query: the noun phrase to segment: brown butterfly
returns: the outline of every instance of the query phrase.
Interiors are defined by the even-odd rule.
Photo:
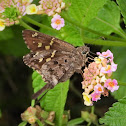
[[[75,72],[83,74],[81,68],[86,65],[84,64],[87,62],[87,58],[86,57],[90,50],[89,47],[85,46],[75,48],[74,46],[64,41],[60,40],[56,38],[39,32],[28,30],[24,30],[23,33],[23,37],[27,46],[31,51],[30,53],[23,57],[23,59],[24,63],[30,67],[35,70],[41,75],[43,79],[47,84],[41,89],[36,93],[33,95],[33,99],[36,99],[41,93],[47,89],[51,89],[52,88],[56,85],[61,82],[64,82],[70,78],[74,73]]]

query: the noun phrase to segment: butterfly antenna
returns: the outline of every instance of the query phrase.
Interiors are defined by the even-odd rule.
[[[88,53],[87,55],[91,57],[88,57],[89,59],[94,60],[95,57],[91,55]]]
[[[94,54],[92,55],[99,56],[97,54],[90,51],[89,53]]]

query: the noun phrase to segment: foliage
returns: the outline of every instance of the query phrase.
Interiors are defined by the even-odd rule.
[[[11,78],[17,78],[15,75],[11,74],[12,67],[11,63],[12,61],[7,57],[11,56],[15,59],[21,59],[23,55],[27,54],[29,51],[26,46],[22,38],[22,30],[27,29],[33,30],[37,30],[46,34],[54,36],[69,43],[70,43],[76,47],[84,44],[88,44],[94,52],[101,50],[105,50],[109,48],[114,55],[114,62],[118,64],[117,72],[114,73],[112,77],[117,79],[120,87],[118,91],[115,91],[112,95],[118,102],[113,104],[113,106],[106,112],[104,117],[101,117],[96,110],[95,111],[98,117],[100,116],[100,123],[111,126],[124,126],[126,122],[125,123],[126,91],[126,77],[125,79],[126,71],[125,67],[126,57],[126,32],[125,34],[126,28],[125,29],[126,21],[126,10],[125,8],[126,4],[126,0],[64,0],[66,7],[59,15],[65,20],[65,26],[60,29],[61,30],[56,30],[51,27],[51,20],[52,16],[48,16],[47,14],[39,15],[25,15],[18,10],[12,6],[6,8],[6,12],[2,13],[7,17],[11,17],[14,21],[18,19],[18,23],[11,22],[17,25],[7,27],[2,31],[0,31],[0,47],[1,57],[4,57],[7,61],[7,67],[1,67],[0,71],[3,71],[0,73],[4,73],[3,78],[6,78],[7,75],[7,83],[8,81],[13,88],[13,82],[10,81],[11,76],[14,76]],[[56,115],[54,121],[56,126],[84,124],[91,125],[91,124],[98,125],[98,120],[94,114],[94,112],[87,112],[87,116],[85,120],[82,115],[73,119],[69,120],[69,114],[64,114],[66,102],[71,102],[73,100],[67,101],[70,80],[63,83],[57,84],[54,88],[50,90],[46,93],[42,93],[38,98],[41,108],[48,112],[55,111]],[[34,93],[41,89],[46,83],[42,79],[41,75],[34,71],[32,75],[32,85]],[[73,93],[78,95],[78,89],[72,87]],[[27,87],[31,87],[31,82],[27,75],[27,82],[30,83]],[[23,122],[18,125],[23,126],[27,125],[27,122]],[[78,111],[89,110],[90,106],[88,109],[83,105],[83,109]],[[3,92],[2,89],[5,85],[1,84],[0,92]],[[43,125],[40,120],[37,120],[38,125]],[[1,119],[4,114],[3,107],[1,107],[2,114]],[[21,14],[21,17],[15,18],[19,13]],[[17,70],[17,75],[20,76],[20,71]],[[1,58],[0,60],[0,65],[3,64]],[[31,93],[32,88],[29,88],[29,92]],[[93,120],[89,115],[94,116]],[[35,1],[33,2],[37,4],[39,2]],[[79,94],[83,93],[79,90]],[[100,37],[105,39],[106,40],[100,39]],[[1,101],[1,106],[4,106]],[[34,106],[35,102],[31,104]],[[16,63],[16,69],[18,66]],[[3,82],[2,78],[1,80],[2,84]],[[24,84],[24,81],[20,82]],[[51,122],[50,125],[54,125]],[[98,101],[95,105],[97,106]],[[10,76],[8,77],[9,72]]]

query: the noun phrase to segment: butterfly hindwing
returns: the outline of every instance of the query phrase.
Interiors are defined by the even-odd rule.
[[[74,62],[72,58],[70,61],[69,55],[62,55],[59,57],[55,58],[50,61],[43,64],[41,70],[42,73],[41,74],[43,78],[45,81],[46,82],[52,84],[54,86],[60,82],[64,82],[62,80],[66,81],[67,80],[70,78],[75,71],[74,70],[74,66],[73,62]],[[67,74],[67,77],[63,78],[66,73],[70,75],[68,76]]]
[[[23,38],[25,41],[25,42],[30,50],[34,52],[38,51],[47,50],[47,51],[51,49],[54,49],[60,51],[60,50],[65,51],[72,51],[74,48],[74,46],[70,44],[65,42],[66,41],[63,41],[51,36],[38,32],[29,30],[24,30],[23,33]]]
[[[23,59],[24,63],[30,67],[35,70],[43,76],[44,74],[44,79],[45,79],[47,83],[47,79],[48,81],[48,82],[52,80],[52,76],[51,78],[47,77],[50,75],[51,76],[55,75],[57,76],[57,80],[58,80],[62,77],[65,72],[69,70],[69,67],[71,67],[73,61],[72,60],[71,55],[74,55],[70,52],[60,51],[52,50],[48,50],[50,51],[43,50],[45,51],[41,51],[34,53],[36,52],[32,52],[23,57]]]

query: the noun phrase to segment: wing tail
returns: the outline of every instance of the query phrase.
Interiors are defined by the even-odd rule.
[[[38,91],[32,95],[32,99],[35,99],[42,93],[46,90],[48,90],[45,92],[46,94],[49,89],[52,89],[54,86],[50,84],[47,84]]]

